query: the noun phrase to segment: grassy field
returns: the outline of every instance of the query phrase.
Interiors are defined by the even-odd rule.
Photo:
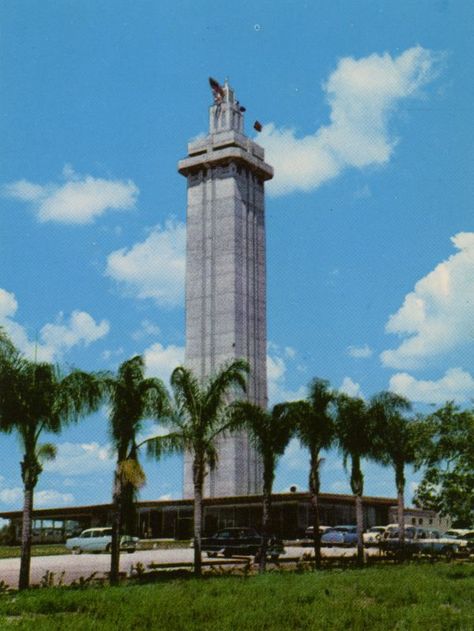
[[[438,563],[372,567],[364,570],[326,571],[318,573],[273,573],[249,578],[237,577],[210,578],[199,581],[193,579],[154,584],[109,588],[68,589],[64,588],[39,589],[20,594],[3,594],[0,598],[0,629],[31,629],[35,631],[78,630],[125,631],[139,629],[158,629],[167,631],[275,631],[320,630],[328,631],[349,630],[353,631],[390,630],[470,631],[474,629],[474,568],[472,564],[452,564]]]
[[[32,556],[46,556],[62,554],[69,554],[72,552],[66,548],[63,544],[40,544],[32,546]],[[0,559],[9,558],[20,558],[20,546],[0,546]]]

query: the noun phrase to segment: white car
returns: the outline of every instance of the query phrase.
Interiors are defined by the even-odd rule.
[[[112,545],[112,527],[104,527],[102,528],[92,528],[84,530],[80,535],[66,540],[66,548],[72,550],[73,554],[79,554],[83,552],[110,552]],[[136,550],[139,538],[125,535],[121,537],[120,546],[120,550],[125,550],[130,553]]]
[[[387,526],[373,526],[367,531],[363,533],[363,540],[364,546],[368,547],[373,545],[377,545],[383,538],[385,533],[387,529]]]

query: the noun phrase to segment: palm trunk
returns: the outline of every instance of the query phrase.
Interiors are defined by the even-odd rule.
[[[30,577],[31,551],[32,527],[33,500],[34,492],[34,487],[29,484],[25,484],[24,489],[24,500],[22,524],[21,555],[19,582],[19,590],[29,589]]]
[[[259,573],[264,573],[266,570],[266,562],[269,536],[271,511],[271,486],[270,489],[266,483],[263,490],[262,519],[262,541],[259,553]]]
[[[401,558],[404,558],[405,548],[405,540],[404,505],[404,488],[405,486],[404,469],[403,465],[398,464],[395,468],[395,472],[397,492],[397,515],[399,531],[399,540],[402,553]]]
[[[272,491],[274,475],[274,467],[275,463],[272,455],[268,454],[264,459],[263,484],[262,522],[262,541],[259,553],[259,573],[264,573],[266,570],[266,565],[269,537],[270,537],[271,517],[271,509]]]
[[[201,548],[202,526],[202,507],[203,485],[204,476],[203,471],[203,463],[195,460],[193,465],[194,491],[194,573],[196,577],[201,577],[202,573],[202,552]]]
[[[322,566],[321,549],[320,517],[319,512],[319,503],[318,498],[320,489],[319,468],[319,455],[317,452],[311,454],[309,482],[309,487],[311,495],[311,502],[313,514],[313,540],[315,560],[315,568],[319,570]]]
[[[110,585],[115,586],[119,584],[120,554],[121,520],[122,511],[121,506],[121,492],[122,488],[119,469],[118,471],[118,464],[114,476],[113,502],[112,527],[111,557],[110,576]]]
[[[356,515],[357,533],[357,562],[360,566],[364,565],[365,559],[364,555],[363,534],[363,509],[362,496],[358,494],[355,498]]]
[[[363,476],[360,465],[360,456],[357,454],[353,454],[351,458],[352,462],[351,481],[351,487],[352,491],[355,496],[356,523],[357,529],[357,563],[359,566],[363,566],[365,561],[363,539],[363,530],[364,526],[362,497],[363,491]]]

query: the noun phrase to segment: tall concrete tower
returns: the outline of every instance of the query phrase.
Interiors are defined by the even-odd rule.
[[[214,101],[209,111],[209,135],[188,143],[188,157],[179,162],[178,170],[187,180],[186,321],[186,340],[185,363],[201,378],[211,375],[223,362],[237,358],[248,359],[251,369],[247,393],[248,400],[264,407],[267,403],[266,350],[266,286],[264,196],[264,182],[273,177],[273,168],[264,162],[264,150],[244,134],[243,110],[227,82],[222,86],[211,79]],[[246,434],[241,432],[218,439],[219,462],[215,470],[206,476],[204,495],[211,497],[255,494],[261,492],[261,463]],[[185,455],[184,470],[184,497],[193,497],[191,458]]]

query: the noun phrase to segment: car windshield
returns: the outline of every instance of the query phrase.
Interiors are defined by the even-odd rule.
[[[374,527],[370,528],[369,532],[377,533],[381,533],[385,531],[385,528],[383,527]]]

